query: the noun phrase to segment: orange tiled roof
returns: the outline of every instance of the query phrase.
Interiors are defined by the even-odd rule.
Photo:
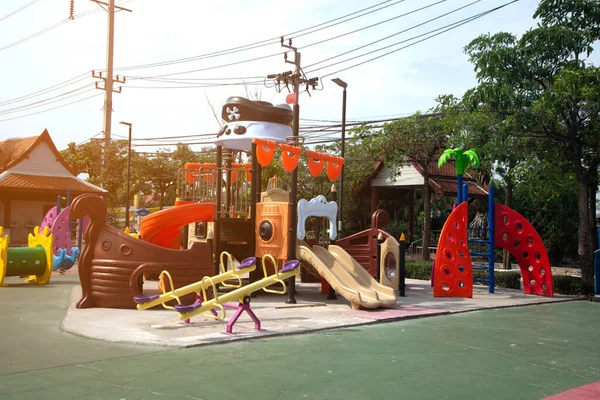
[[[0,172],[6,168],[12,163],[16,160],[20,158],[25,153],[35,144],[39,136],[32,136],[34,137],[18,138],[14,138],[8,139],[0,143]]]
[[[0,177],[0,189],[18,189],[33,191],[42,191],[65,192],[69,189],[74,192],[81,193],[96,193],[101,194],[106,192],[94,186],[86,183],[74,177],[65,177],[43,176],[22,174],[10,173],[3,177]]]
[[[59,162],[73,175],[77,175],[79,173],[68,165],[66,163],[54,144],[47,130],[44,130],[42,134],[38,136],[23,138],[13,138],[0,142],[0,172],[7,170],[18,164],[30,154],[35,149],[37,145],[43,141],[47,143]]]

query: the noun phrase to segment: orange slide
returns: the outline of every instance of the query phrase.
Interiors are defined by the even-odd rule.
[[[173,208],[163,210],[149,215],[142,219],[140,226],[140,238],[145,241],[163,247],[176,249],[180,249],[180,233],[182,227],[191,223],[203,221],[207,222],[213,221],[215,212],[215,204],[211,203],[190,203],[177,201]]]

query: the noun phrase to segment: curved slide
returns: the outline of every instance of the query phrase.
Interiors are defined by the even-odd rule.
[[[397,301],[397,296],[395,290],[380,284],[355,260],[341,247],[331,244],[328,249],[318,246],[310,247],[303,241],[297,246],[296,255],[298,259],[311,265],[338,293],[351,302],[352,308],[356,309],[360,306],[365,308],[394,307]]]
[[[215,205],[212,203],[192,203],[190,204],[180,205],[151,214],[142,219],[140,226],[140,238],[145,241],[162,247],[179,249],[179,234],[182,227],[190,223],[204,221],[206,222],[213,221],[215,212]]]

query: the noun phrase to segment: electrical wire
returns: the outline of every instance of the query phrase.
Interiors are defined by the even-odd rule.
[[[92,98],[102,94],[103,93],[97,93],[97,94],[75,101],[62,105],[54,107],[49,109],[27,114],[20,116],[3,119],[0,120],[0,122],[2,122],[23,118],[29,116],[43,113],[60,108],[64,107],[84,101]]]
[[[21,96],[13,99],[0,102],[0,106],[2,106],[29,99],[49,92],[54,91],[60,88],[66,87],[91,77],[88,72],[84,73],[62,82],[26,95]]]
[[[293,37],[295,35],[337,21],[344,18],[358,14],[364,11],[370,10],[391,1],[387,0],[376,4],[331,20],[280,36],[275,37],[248,44],[214,52],[199,55],[190,57],[176,59],[160,62],[122,67],[118,67],[113,70],[118,71],[122,71],[157,67],[195,61],[218,56],[232,54],[238,52],[257,48],[279,43],[281,37],[290,37],[294,38],[306,35],[307,33]],[[405,1],[406,0],[399,0],[383,8],[363,14],[366,15],[371,13]],[[312,33],[331,27],[330,26],[309,32]]]
[[[340,72],[345,71],[378,59],[415,45],[454,29],[480,18],[498,10],[521,0],[512,0],[510,2],[486,11],[447,25],[404,40],[391,45],[356,56],[309,71],[308,73],[312,73],[316,71],[347,62],[351,60],[389,48],[426,35],[438,31],[440,31],[410,44],[361,62],[328,74],[321,76],[321,81],[326,77],[337,74]]]
[[[93,87],[89,88],[89,87],[93,85],[85,85],[78,88],[49,98],[25,105],[2,110],[0,110],[0,115],[4,115],[22,111],[43,106],[65,100],[65,99],[81,95],[82,94],[96,89]],[[82,92],[79,91],[88,87],[89,89]]]
[[[70,18],[66,18],[42,30],[28,36],[10,44],[0,48],[0,52],[16,46],[23,43],[35,38],[43,34],[53,30],[72,20]],[[74,15],[75,19],[87,16],[95,13],[101,11],[101,9],[93,9],[95,10],[90,10]],[[129,2],[133,0],[126,0],[124,1],[117,4],[119,5],[124,4]]]
[[[425,25],[429,23],[454,13],[471,6],[482,1],[483,0],[477,0],[472,2],[465,5],[442,14],[438,16],[405,29],[377,40],[358,47],[353,49],[328,58],[322,60],[312,64],[304,66],[304,68],[308,68],[353,52],[364,48],[383,41],[407,32],[414,29]],[[436,5],[440,3],[440,2],[436,3],[431,4]],[[402,43],[403,42],[399,42],[395,44]]]
[[[0,17],[0,22],[16,14],[34,4],[38,2],[40,0],[33,0],[28,3],[22,6],[16,10],[8,14],[1,18]]]

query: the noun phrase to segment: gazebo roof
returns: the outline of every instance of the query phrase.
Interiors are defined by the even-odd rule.
[[[411,161],[408,166],[400,167],[400,174],[397,180],[392,180],[389,176],[389,168],[385,168],[384,161],[376,161],[373,172],[366,177],[359,187],[353,191],[355,196],[367,196],[374,186],[401,190],[422,188],[424,186],[423,169],[415,162]],[[451,160],[438,169],[436,160],[428,163],[429,183],[430,187],[436,192],[437,196],[456,196],[457,192],[457,178],[455,170],[455,161]],[[463,176],[463,183],[468,185],[469,191],[469,196],[480,197],[488,196],[488,191],[483,187],[476,183],[473,172],[467,171]],[[382,172],[388,174],[388,176],[382,176]]]

